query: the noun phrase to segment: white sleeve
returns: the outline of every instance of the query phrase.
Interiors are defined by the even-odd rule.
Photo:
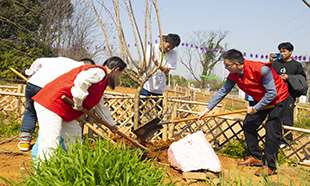
[[[32,76],[33,75],[41,68],[42,68],[42,66],[41,62],[42,62],[41,58],[39,58],[35,60],[30,67],[30,68],[25,70],[25,74],[28,76]]]
[[[174,49],[170,51],[169,51],[167,56],[167,60],[166,58],[167,62],[166,67],[170,68],[172,70],[176,70],[177,66],[177,54],[175,49]]]
[[[95,111],[101,118],[102,119],[108,124],[111,126],[117,125],[116,124],[113,119],[111,115],[111,114],[110,110],[106,107],[105,107],[103,103],[104,102],[104,98],[103,95],[100,101],[95,107]]]
[[[73,95],[73,100],[75,104],[75,106],[82,106],[83,102],[83,101],[87,96],[89,94],[88,92],[88,88],[93,84],[100,82],[106,75],[105,71],[103,69],[99,68],[90,68],[79,73],[74,81],[74,85],[71,89],[72,97]]]

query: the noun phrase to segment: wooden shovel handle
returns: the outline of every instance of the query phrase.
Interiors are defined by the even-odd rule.
[[[28,79],[24,76],[14,69],[15,68],[10,67],[10,70],[14,72],[16,74],[27,82],[28,82]]]
[[[222,116],[226,115],[239,113],[246,112],[247,112],[247,109],[240,109],[242,110],[230,111],[232,112],[218,113],[206,115],[202,118],[204,119],[205,118],[213,117]],[[193,120],[197,120],[199,118],[197,115],[196,117],[188,118],[181,119],[177,120],[171,120],[170,123],[175,123],[180,122]],[[273,105],[269,105],[265,107],[260,110],[270,109],[276,107]]]
[[[96,133],[96,134],[100,136],[106,140],[107,140],[114,145],[116,145],[116,142],[115,142],[106,136],[103,135],[102,132],[97,129],[95,129],[97,128],[88,123],[83,119],[82,118],[81,122]]]
[[[101,123],[111,130],[115,129],[114,128],[105,122],[100,119],[92,113],[87,110],[84,108],[83,107],[82,112],[83,112],[97,121]],[[132,143],[135,147],[139,148],[144,151],[145,150],[147,150],[147,148],[142,145],[139,143],[138,143],[121,132],[119,131],[116,133],[118,134],[124,138]],[[74,104],[74,102],[69,98],[64,95],[61,98],[65,101],[73,106]]]

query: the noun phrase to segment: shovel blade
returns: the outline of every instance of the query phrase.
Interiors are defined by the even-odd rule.
[[[150,135],[156,131],[157,131],[163,128],[162,125],[157,125],[160,121],[160,119],[156,117],[145,124],[141,126],[132,132],[138,137],[142,141],[143,141]]]

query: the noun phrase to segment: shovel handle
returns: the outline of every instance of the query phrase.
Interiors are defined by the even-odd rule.
[[[97,121],[101,123],[111,130],[115,129],[114,128],[102,120],[100,119],[92,113],[87,110],[84,108],[83,107],[82,112],[83,112]],[[118,134],[124,138],[132,143],[135,147],[139,148],[143,151],[147,150],[147,148],[140,144],[135,141],[127,136],[123,133],[119,131],[116,133]],[[74,104],[74,102],[69,98],[64,95],[60,98],[62,99],[68,103],[73,106]]]
[[[224,115],[234,114],[238,113],[247,112],[247,109],[240,109],[242,110],[238,110],[224,113],[218,113],[206,115],[203,118],[203,119],[211,117],[223,116]],[[177,120],[172,120],[168,122],[169,123],[174,123],[188,121],[192,120],[196,120],[200,117],[197,116],[196,117],[188,118],[181,119]],[[269,105],[265,107],[260,110],[270,109],[276,107],[273,105]],[[168,123],[166,122],[164,122],[162,123],[159,124],[166,124]]]
[[[15,68],[10,67],[10,70],[14,72],[16,74],[27,82],[28,82],[28,79],[20,73],[14,69]]]
[[[108,141],[110,142],[114,145],[116,145],[116,142],[115,142],[106,136],[103,135],[102,132],[97,129],[95,129],[97,128],[88,123],[83,119],[82,118],[81,122],[96,133],[96,134],[100,136],[106,140],[110,140]]]

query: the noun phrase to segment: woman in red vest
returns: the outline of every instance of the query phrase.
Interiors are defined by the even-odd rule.
[[[84,65],[71,70],[67,73],[60,76],[56,79],[48,84],[37,94],[33,97],[35,109],[37,113],[38,121],[40,129],[38,153],[37,157],[43,159],[45,154],[47,159],[49,159],[51,154],[51,148],[57,148],[61,136],[65,141],[65,146],[67,145],[66,141],[75,142],[78,134],[81,136],[81,129],[75,120],[76,119],[83,115],[82,108],[89,110],[94,107],[99,116],[115,129],[111,132],[117,132],[118,128],[112,118],[109,109],[103,105],[103,94],[108,84],[111,89],[115,88],[116,80],[127,66],[120,57],[111,57],[104,62],[103,66],[95,65]],[[61,99],[61,95],[65,95],[74,101],[74,107]]]

